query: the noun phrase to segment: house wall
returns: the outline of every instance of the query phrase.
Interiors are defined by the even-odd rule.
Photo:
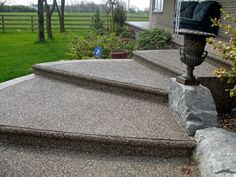
[[[149,20],[151,24],[151,27],[163,28],[173,31],[173,23],[175,10],[175,6],[176,0],[164,0],[164,3],[163,12],[153,12],[153,1],[155,0],[150,0],[150,16]],[[236,17],[236,0],[215,0],[217,1],[221,4],[224,9],[229,12],[235,17]],[[221,29],[219,32],[219,36],[222,38],[227,38],[227,37]]]
[[[173,24],[173,20],[175,9],[175,0],[165,0],[164,3],[163,12],[152,12],[153,8],[153,4],[154,4],[153,0],[151,0],[150,3],[151,4],[150,7],[152,13],[150,13],[151,15],[150,19],[151,25],[152,27],[165,28],[171,31],[172,31]]]

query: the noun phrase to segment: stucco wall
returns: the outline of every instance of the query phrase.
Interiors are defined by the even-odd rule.
[[[151,20],[152,27],[166,28],[170,30],[172,30],[173,22],[174,13],[175,9],[175,0],[165,0],[164,3],[163,12],[152,12],[151,15],[150,22]],[[152,8],[152,3],[153,1],[151,0],[151,6]]]

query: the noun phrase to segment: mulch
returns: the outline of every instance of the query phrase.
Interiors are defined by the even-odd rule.
[[[235,132],[236,134],[236,113],[232,113],[230,114],[223,114],[218,116],[218,127],[222,128],[228,131]]]

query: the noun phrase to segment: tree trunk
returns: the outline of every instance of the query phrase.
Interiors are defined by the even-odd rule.
[[[48,13],[47,16],[47,37],[49,40],[53,39],[53,36],[51,24],[51,20],[52,14]]]
[[[38,0],[38,41],[42,42],[45,41],[44,30],[44,18],[43,3],[45,1],[41,0]]]
[[[65,6],[65,0],[61,0],[61,5],[59,10],[59,8],[56,2],[56,6],[59,18],[60,28],[60,32],[65,32],[64,16]]]
[[[65,4],[65,0],[61,0],[61,16],[59,17],[60,19],[60,32],[65,32],[64,16]]]
[[[51,22],[52,15],[55,9],[56,4],[56,0],[54,0],[52,6],[50,10],[50,6],[47,4],[47,0],[43,0],[45,1],[45,5],[46,15],[47,21],[46,19],[47,23],[46,22],[47,26],[47,36],[49,40],[53,39],[52,27]]]

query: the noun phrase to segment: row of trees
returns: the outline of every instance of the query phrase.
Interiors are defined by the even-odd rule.
[[[0,2],[0,12],[35,12],[37,11],[35,7],[30,6],[18,5],[7,5],[2,2],[1,4]]]
[[[93,2],[87,2],[81,1],[79,2],[72,2],[74,3],[70,5],[66,5],[65,7],[65,11],[68,12],[88,12],[92,13],[97,11],[98,8],[100,12],[106,12],[106,5],[104,4],[96,4]]]
[[[46,13],[46,20],[47,38],[50,39],[48,40],[53,39],[52,26],[51,21],[52,15],[56,8],[58,14],[60,26],[60,32],[65,32],[64,16],[65,8],[65,0],[61,0],[60,2],[60,6],[58,5],[57,0],[53,0],[52,4],[50,6],[47,1],[48,0],[38,0],[38,41],[42,42],[45,41],[44,28],[44,10]]]

